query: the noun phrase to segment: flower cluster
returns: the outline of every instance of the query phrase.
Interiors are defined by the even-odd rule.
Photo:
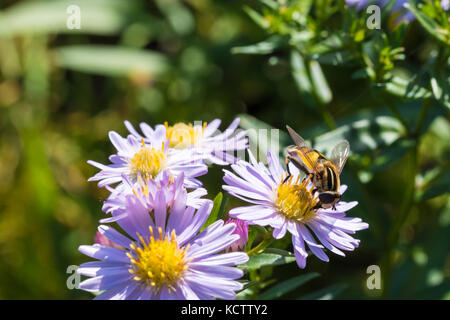
[[[128,122],[124,122],[130,133],[125,139],[115,132],[110,133],[111,142],[118,152],[110,157],[111,164],[105,165],[92,161],[88,162],[102,170],[91,179],[111,191],[102,208],[108,217],[102,219],[93,245],[81,245],[79,251],[97,261],[83,263],[77,270],[79,274],[89,277],[80,284],[79,289],[99,293],[95,299],[233,299],[244,286],[238,281],[245,273],[237,266],[248,261],[247,249],[249,228],[256,225],[272,229],[273,239],[281,239],[289,230],[297,263],[300,268],[305,268],[308,251],[323,261],[330,261],[325,250],[341,255],[358,247],[359,241],[350,235],[369,226],[360,219],[347,217],[345,212],[357,205],[357,201],[349,202],[339,201],[333,209],[323,209],[311,181],[293,166],[287,171],[281,167],[280,160],[271,152],[267,153],[268,167],[255,159],[252,153],[248,150],[249,161],[239,160],[227,152],[247,149],[245,132],[235,133],[240,120],[236,119],[224,133],[214,134],[221,121],[215,120],[210,124],[194,124],[158,125],[153,128],[144,123],[140,124],[142,135]],[[207,192],[197,178],[207,172],[207,163],[222,165],[230,164],[233,172],[224,168],[224,190],[252,205],[233,208],[228,213],[230,219],[225,222],[221,219],[209,219],[214,203],[205,197]],[[249,254],[258,254],[257,247],[249,249]],[[127,234],[118,231],[109,223],[114,223]],[[339,193],[343,193],[347,186],[341,186]]]
[[[236,162],[236,158],[227,152],[246,149],[247,145],[245,132],[235,133],[240,119],[236,119],[224,133],[216,133],[220,120],[214,120],[211,124],[197,125],[177,124],[171,127],[167,125],[157,125],[154,129],[144,123],[139,124],[143,135],[139,134],[129,122],[124,122],[130,133],[126,138],[110,131],[109,137],[117,152],[109,158],[111,164],[105,165],[92,161],[88,162],[101,170],[89,180],[98,182],[98,187],[105,187],[111,192],[103,207],[103,211],[111,216],[102,219],[93,245],[79,247],[80,252],[98,261],[81,264],[76,272],[89,278],[80,283],[79,289],[99,293],[95,299],[233,299],[237,291],[243,288],[242,283],[235,280],[242,277],[243,271],[234,266],[247,262],[248,258],[245,252],[232,250],[240,240],[240,234],[235,232],[236,224],[217,220],[202,230],[212,208],[212,200],[201,198],[207,194],[198,178],[207,172],[207,162],[222,165]],[[126,235],[105,224],[114,222],[124,231]]]

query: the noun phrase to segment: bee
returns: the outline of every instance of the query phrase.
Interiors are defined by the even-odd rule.
[[[290,127],[286,126],[289,133],[295,144],[287,148],[286,164],[288,175],[284,182],[291,176],[289,169],[289,161],[295,166],[310,177],[314,186],[313,193],[318,192],[319,203],[315,208],[332,208],[336,210],[335,205],[341,200],[341,194],[339,193],[340,181],[339,177],[348,157],[350,148],[349,142],[345,140],[339,143],[332,149],[330,159],[326,158],[322,153],[307,146],[305,140]]]

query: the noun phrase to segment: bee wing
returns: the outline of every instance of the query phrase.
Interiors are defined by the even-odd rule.
[[[286,127],[292,139],[296,145],[296,146],[301,147],[306,147],[311,150],[304,139],[291,128],[290,126],[286,125]],[[296,150],[298,150],[301,156],[298,156],[297,159],[301,161],[309,170],[314,171],[315,169],[315,162],[311,160],[311,158],[306,154],[308,153],[304,152],[299,148]]]
[[[344,166],[348,157],[350,149],[349,142],[345,140],[339,143],[332,149],[330,159],[340,173],[341,173]]]
[[[303,147],[307,147],[307,145],[304,139],[291,128],[290,126],[286,125],[286,127],[292,139],[297,146]]]

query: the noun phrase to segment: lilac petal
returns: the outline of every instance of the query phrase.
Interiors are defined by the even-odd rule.
[[[91,246],[83,245],[79,246],[79,251],[84,254],[95,259],[102,260],[110,262],[115,262],[130,263],[129,259],[126,255],[125,251],[107,246],[95,244]]]
[[[127,282],[127,283],[122,284],[110,289],[95,297],[94,300],[125,300],[130,293],[133,292],[136,287],[137,283],[131,283],[131,284]]]
[[[125,248],[128,248],[132,241],[128,238],[118,232],[114,229],[110,227],[103,225],[98,226],[98,230],[101,234],[105,235],[108,239],[117,244]]]
[[[294,237],[293,235],[292,239],[294,250],[294,254],[296,258],[297,265],[302,269],[304,269],[306,265],[306,259],[308,255],[305,249],[303,240],[300,236],[298,237]]]
[[[286,233],[287,229],[287,227],[288,223],[286,222],[279,228],[275,228],[273,231],[273,236],[275,239],[279,239],[283,238]]]
[[[230,266],[237,265],[245,263],[249,260],[249,258],[247,254],[243,252],[229,252],[231,253],[226,253],[215,255],[199,260],[199,262],[206,264],[212,265],[225,266]]]
[[[194,217],[194,218],[191,222],[189,228],[185,229],[178,237],[178,242],[180,246],[181,244],[185,242],[192,238],[201,228],[206,221],[211,211],[213,203],[212,201],[207,201],[201,208],[197,210],[197,212]]]
[[[190,264],[190,271],[205,276],[216,277],[230,279],[237,279],[243,277],[243,271],[239,269],[234,267],[224,266],[215,266],[206,264],[203,262],[195,262]]]
[[[121,273],[124,269],[128,270],[127,266],[121,263],[110,263],[102,261],[94,261],[90,262],[84,263],[79,266],[76,271],[78,274],[90,277],[94,277],[102,275],[111,274]]]
[[[302,228],[298,230],[300,234],[303,238],[305,242],[306,242],[313,253],[313,254],[323,261],[328,262],[329,260],[328,256],[326,255],[322,249],[323,247],[322,245],[318,244],[305,226],[301,226]]]
[[[179,284],[178,289],[187,301],[188,300],[199,300],[199,296],[195,293],[185,281],[183,281]]]
[[[130,280],[134,276],[129,273],[129,270],[122,268],[121,272],[117,272],[111,275],[104,275],[91,278],[85,280],[79,284],[79,289],[91,292],[96,292],[110,289]]]

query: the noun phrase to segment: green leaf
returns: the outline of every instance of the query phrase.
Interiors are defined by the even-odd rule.
[[[258,234],[258,231],[252,226],[249,227],[248,240],[245,250],[246,251],[250,250],[255,239]]]
[[[282,46],[285,42],[282,38],[278,36],[274,36],[264,41],[254,44],[245,46],[241,46],[232,48],[231,52],[234,54],[262,54],[260,55],[269,54],[273,52],[273,51]]]
[[[382,149],[377,155],[374,160],[370,170],[372,174],[383,170],[387,168],[405,155],[415,143],[415,141],[410,139],[404,138],[401,137],[390,145]]]
[[[332,99],[332,93],[329,87],[320,65],[317,61],[311,60],[309,64],[309,68],[311,79],[315,94],[319,101],[323,104],[328,104]]]
[[[282,283],[276,285],[262,293],[259,297],[261,300],[277,299],[299,287],[305,283],[319,276],[319,273],[311,273],[309,274],[301,275],[282,282]]]
[[[276,248],[266,248],[264,251],[264,253],[271,253],[278,254],[283,256],[292,257],[294,256],[294,254],[288,251]]]
[[[420,99],[432,97],[432,93],[430,91],[416,83],[416,82],[404,79],[397,76],[393,76],[387,83],[383,85],[388,92],[397,96],[406,98],[411,99]]]
[[[419,202],[434,198],[442,195],[449,194],[450,178],[450,170],[440,170],[436,175],[436,176],[432,178],[429,184],[428,188],[417,193],[416,197],[416,201]]]
[[[247,13],[252,20],[259,26],[264,29],[267,29],[270,25],[268,21],[259,13],[251,8],[247,6],[245,6],[243,10]]]
[[[219,211],[220,211],[223,198],[223,195],[220,191],[215,198],[213,202],[213,207],[209,216],[208,217],[208,218],[203,226],[200,231],[202,231],[207,228],[207,227],[213,223],[218,220]]]
[[[59,67],[87,73],[109,76],[134,76],[132,75],[146,76],[152,78],[157,78],[168,70],[168,64],[164,56],[156,52],[131,48],[102,45],[75,45],[73,46],[61,47],[53,50],[54,60],[55,64]]]
[[[353,61],[354,57],[350,52],[346,51],[336,51],[338,52],[334,52],[317,55],[317,54],[312,56],[311,58],[323,64],[337,66],[343,65],[347,66],[352,64],[351,62]]]
[[[431,36],[440,41],[446,45],[450,45],[450,41],[449,32],[442,27],[441,27],[433,20],[426,15],[421,11],[413,4],[408,2],[404,4],[405,9],[406,8],[414,14],[417,20]]]
[[[336,129],[319,136],[315,139],[314,148],[322,151],[325,155],[330,154],[332,148],[339,142],[345,139],[350,142],[351,152],[362,152],[368,150],[374,150],[383,146],[392,145],[398,138],[404,134],[404,128],[398,120],[389,116],[376,116],[370,119],[361,119],[342,126]]]
[[[312,91],[312,85],[310,81],[303,57],[299,52],[293,50],[290,57],[290,61],[292,72],[293,77],[297,86],[301,94],[311,95]]]
[[[67,0],[60,0],[56,1],[33,1],[21,2],[2,11],[0,15],[0,35],[12,36],[18,34],[66,33],[78,33],[108,35],[119,33],[130,21],[133,16],[134,22],[142,13],[137,4],[132,2],[126,2],[119,0],[79,0],[75,1]],[[76,5],[80,7],[81,11],[81,29],[69,29],[67,26],[67,19],[71,15],[67,13],[67,8],[71,5]],[[153,23],[154,19],[146,14],[147,18],[143,19],[148,24]]]
[[[175,1],[159,0],[155,2],[160,10],[166,17],[174,31],[178,34],[184,36],[191,33],[194,29],[195,25],[194,17],[188,8],[180,1]]]
[[[336,298],[343,290],[347,288],[347,284],[336,284],[320,290],[319,290],[307,295],[300,298],[299,300],[331,300]]]
[[[267,253],[263,253],[255,256],[251,256],[248,262],[239,266],[241,268],[246,271],[256,270],[262,267],[266,266],[270,266],[281,265],[294,262],[296,257],[287,257],[277,254]]]

